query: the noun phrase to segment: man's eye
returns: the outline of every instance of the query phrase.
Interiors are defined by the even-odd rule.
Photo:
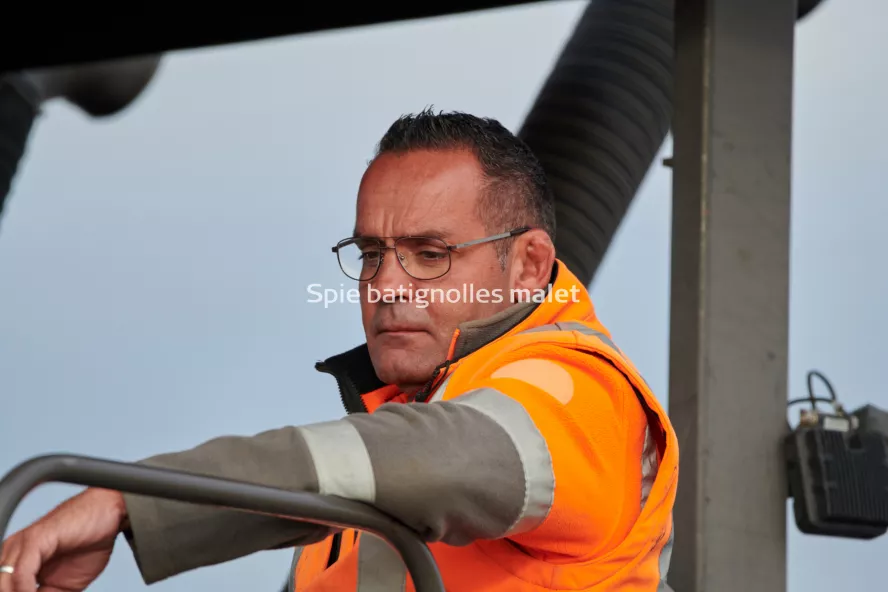
[[[422,251],[420,254],[426,259],[434,261],[435,260],[439,260],[445,257],[444,253],[437,251]]]

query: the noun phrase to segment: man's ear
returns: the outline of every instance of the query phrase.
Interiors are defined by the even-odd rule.
[[[527,289],[531,291],[546,288],[551,278],[552,269],[555,262],[555,247],[549,235],[543,230],[535,229],[518,236],[512,250],[511,283],[513,289]]]

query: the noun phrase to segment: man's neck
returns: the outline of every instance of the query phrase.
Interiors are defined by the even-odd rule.
[[[409,384],[401,384],[395,385],[398,387],[399,391],[411,397],[417,393],[425,384],[417,384],[411,383]]]

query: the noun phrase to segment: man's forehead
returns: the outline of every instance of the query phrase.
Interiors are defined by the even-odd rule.
[[[429,236],[447,240],[459,234],[476,221],[478,199],[483,190],[483,182],[477,162],[471,153],[437,152],[428,151],[395,155],[383,155],[373,163],[362,181],[357,203],[354,236],[376,237],[383,236]]]

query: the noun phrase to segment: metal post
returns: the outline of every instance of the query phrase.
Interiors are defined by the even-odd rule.
[[[676,50],[669,410],[680,441],[681,467],[675,516],[675,543],[668,583],[678,592],[783,592],[786,588],[786,497],[780,441],[786,432],[791,136],[795,0],[681,0],[676,3]]]

